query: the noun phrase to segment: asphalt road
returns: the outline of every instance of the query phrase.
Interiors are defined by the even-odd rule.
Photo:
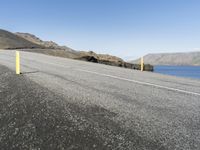
[[[21,75],[15,75],[15,52],[2,50],[0,53],[0,145],[1,149],[98,149],[120,149],[124,150],[128,149],[163,150],[200,150],[200,80],[196,80],[174,77],[147,72],[143,72],[122,68],[55,57],[35,53],[21,52]]]

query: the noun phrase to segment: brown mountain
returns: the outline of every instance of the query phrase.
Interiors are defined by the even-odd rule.
[[[200,66],[200,52],[189,52],[185,53],[165,53],[153,54],[149,54],[145,56],[144,57],[144,62],[147,63],[154,65],[196,65]],[[139,60],[139,59],[132,61],[131,62],[131,63],[135,63],[140,61]]]
[[[3,30],[0,29],[0,48],[3,49],[11,49],[26,48],[41,48],[43,47],[35,43],[29,41],[19,36],[7,31]]]
[[[41,53],[54,56],[69,58],[87,61],[109,65],[122,67],[134,69],[140,69],[140,65],[136,64],[132,64],[125,61],[118,57],[106,54],[97,54],[91,51],[87,52],[88,51],[76,51],[68,47],[64,46],[60,46],[54,42],[50,41],[44,41],[34,35],[27,33],[12,33],[4,30],[0,30],[0,49],[19,49],[24,51]],[[145,70],[151,71],[153,70],[153,66],[149,65],[145,65]]]
[[[19,32],[15,33],[15,34],[29,41],[38,45],[40,45],[48,49],[58,49],[70,51],[74,51],[74,50],[68,47],[64,46],[60,46],[56,43],[52,41],[44,41],[32,34],[28,33],[22,33]]]

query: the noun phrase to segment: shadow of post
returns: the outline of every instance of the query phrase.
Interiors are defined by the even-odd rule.
[[[38,73],[40,71],[32,71],[28,72],[21,72],[21,74],[29,74]]]

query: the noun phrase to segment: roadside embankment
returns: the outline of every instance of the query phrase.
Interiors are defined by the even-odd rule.
[[[141,65],[139,64],[135,64],[127,62],[120,58],[115,56],[104,54],[97,54],[91,51],[87,52],[83,51],[69,51],[54,49],[22,49],[22,51],[31,52],[40,53],[53,56],[68,58],[73,59],[85,61],[96,63],[104,64],[107,65],[120,67],[132,69],[139,70],[141,70]],[[152,65],[148,64],[144,64],[144,71],[151,71],[151,73],[154,69],[154,67]]]

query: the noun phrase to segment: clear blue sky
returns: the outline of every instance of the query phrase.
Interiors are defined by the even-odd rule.
[[[148,53],[164,52],[195,51],[200,50],[200,0],[1,0],[0,11],[0,28],[15,32],[29,32],[34,34],[45,40],[52,40],[62,45],[66,45],[78,50],[92,50],[99,53],[107,53],[119,56],[125,59],[130,58],[135,58]]]

